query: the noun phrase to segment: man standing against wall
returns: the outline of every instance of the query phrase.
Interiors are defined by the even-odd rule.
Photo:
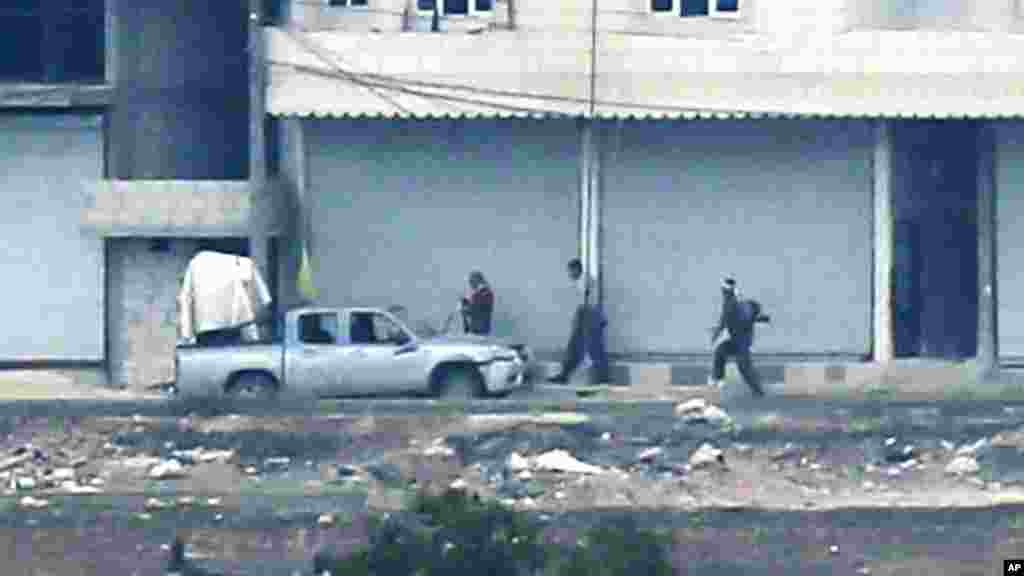
[[[594,366],[594,378],[597,383],[607,383],[610,379],[609,368],[604,336],[604,328],[606,324],[598,306],[593,300],[592,290],[593,280],[589,274],[584,275],[582,263],[578,257],[570,260],[567,267],[570,280],[575,284],[578,299],[572,323],[571,334],[559,373],[549,378],[548,382],[566,384],[571,375],[583,360],[585,354],[589,353]]]

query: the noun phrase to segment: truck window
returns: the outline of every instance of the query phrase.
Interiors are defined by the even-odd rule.
[[[350,341],[355,344],[392,344],[403,345],[411,339],[400,326],[383,314],[367,312],[356,312],[351,314],[351,326]]]
[[[300,316],[299,321],[299,338],[301,342],[312,344],[333,344],[337,343],[338,326],[338,318],[336,313],[311,313]]]

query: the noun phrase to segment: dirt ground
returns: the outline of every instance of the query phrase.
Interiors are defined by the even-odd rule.
[[[735,416],[740,425],[680,417],[669,407],[656,412],[627,407],[598,414],[412,415],[345,415],[267,418],[238,415],[174,418],[12,418],[0,421],[0,477],[8,525],[0,530],[0,545],[24,574],[102,574],[107,562],[92,554],[87,562],[69,563],[77,553],[101,548],[145,574],[163,555],[160,545],[186,526],[193,550],[255,575],[251,563],[274,553],[298,566],[324,540],[360,542],[360,520],[368,511],[399,510],[414,489],[460,487],[550,519],[552,538],[572,538],[575,529],[602,513],[650,513],[650,524],[674,527],[679,572],[714,569],[716,574],[791,573],[932,574],[923,563],[940,561],[940,574],[990,574],[999,558],[1024,555],[1024,418],[1010,408],[999,414],[949,417],[937,409],[919,408],[899,414],[856,414],[841,410],[794,416],[776,413]],[[946,469],[957,459],[968,463],[955,474]],[[691,460],[699,450],[712,455],[705,463]],[[153,477],[160,466],[171,471],[168,478]],[[61,566],[39,571],[49,557]],[[331,526],[316,527],[327,513]],[[92,498],[90,506],[70,504]]]

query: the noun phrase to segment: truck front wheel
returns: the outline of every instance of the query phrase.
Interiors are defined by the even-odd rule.
[[[468,366],[455,366],[444,369],[437,382],[437,392],[440,397],[446,399],[462,400],[480,397],[484,395],[484,386],[482,378],[475,368]]]
[[[276,399],[278,390],[277,382],[272,376],[259,372],[244,372],[234,376],[225,387],[225,393],[228,397],[265,400],[271,400]]]

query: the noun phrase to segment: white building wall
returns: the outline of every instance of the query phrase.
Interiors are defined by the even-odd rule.
[[[613,352],[708,353],[708,330],[717,319],[720,303],[719,282],[724,275],[735,275],[743,291],[761,301],[775,322],[758,330],[756,352],[866,354],[870,343],[872,285],[871,168],[872,137],[868,122],[746,121],[626,123],[618,138],[611,132],[604,191],[604,292],[609,321],[609,347]]]
[[[92,115],[51,114],[0,115],[0,223],[4,252],[4,316],[0,331],[0,361],[101,361],[104,355],[103,292],[104,261],[101,238],[80,228],[85,182],[102,178],[102,145],[99,116]]]
[[[472,121],[325,120],[306,122],[304,133],[308,158],[314,277],[324,305],[405,305],[413,325],[429,320],[436,328],[453,309],[465,289],[468,271],[478,267],[492,283],[497,299],[494,321],[494,335],[525,340],[542,352],[563,348],[568,335],[574,295],[565,275],[565,261],[577,255],[579,168],[577,132],[574,121]]]

